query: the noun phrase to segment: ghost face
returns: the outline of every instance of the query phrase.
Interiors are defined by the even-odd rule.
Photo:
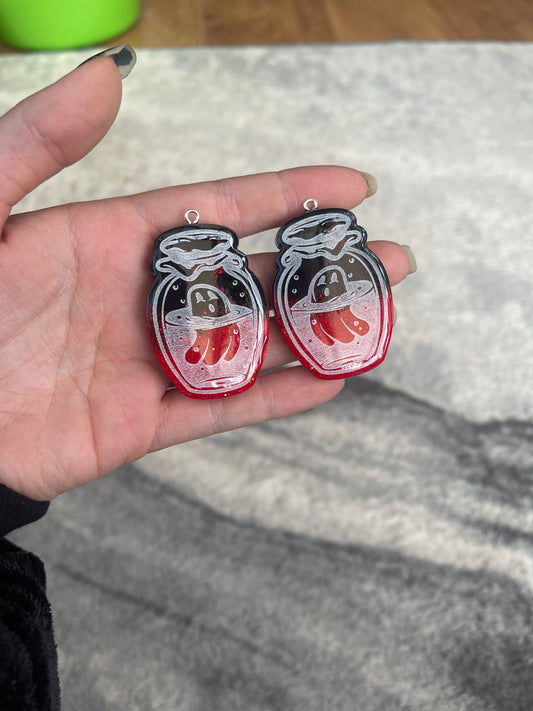
[[[200,286],[190,292],[190,309],[193,316],[204,318],[218,318],[227,315],[229,311],[227,302],[219,291],[209,287],[204,286]]]
[[[320,275],[319,275],[312,288],[312,300],[318,304],[327,302],[346,293],[347,289],[345,276],[339,268],[334,267],[326,270]]]

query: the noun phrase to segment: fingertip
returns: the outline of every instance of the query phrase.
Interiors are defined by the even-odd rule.
[[[97,118],[102,127],[107,125],[106,131],[110,126],[119,110],[122,96],[122,79],[121,70],[116,63],[113,57],[102,54],[91,58],[77,67],[57,82],[55,86],[71,93],[72,99],[76,101],[77,106]]]
[[[119,109],[122,92],[122,82],[116,65],[111,57],[99,57],[93,62],[89,62],[77,68],[51,85],[25,99],[0,118],[0,162],[3,176],[0,200],[0,218],[7,216],[13,205],[42,182],[83,157],[100,141],[110,128]]]
[[[377,192],[378,188],[378,184],[376,178],[371,174],[366,172],[360,171],[360,173],[363,177],[366,183],[367,189],[366,198],[373,196]]]
[[[300,205],[296,206],[296,212],[301,211],[305,200],[312,199],[316,201],[318,208],[339,208],[350,209],[360,204],[369,194],[370,188],[366,175],[374,180],[371,175],[346,166],[324,165],[287,169],[279,173],[281,180],[287,182],[293,193],[301,195],[305,194]]]
[[[390,284],[394,286],[406,278],[410,270],[409,258],[405,250],[398,244],[393,242],[376,240],[371,242],[368,246],[378,257],[383,264],[387,273]]]
[[[88,153],[105,135],[113,123],[120,107],[122,95],[122,82],[116,66],[110,57],[99,57],[93,62],[89,62],[78,67],[54,83],[26,99],[19,105],[26,125],[32,125],[37,129],[36,134],[46,139],[46,145],[56,147],[62,167],[72,164]]]
[[[90,57],[80,64],[79,67],[100,57],[108,57],[112,59],[119,72],[121,79],[124,80],[131,72],[137,61],[137,56],[131,45],[127,44],[123,44],[110,48],[106,49]]]
[[[414,274],[417,270],[417,264],[415,256],[412,248],[408,245],[403,244],[401,246],[407,256],[409,265],[408,274]]]

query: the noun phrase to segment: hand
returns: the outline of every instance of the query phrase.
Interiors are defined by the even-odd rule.
[[[0,119],[0,224],[4,226],[0,246],[0,482],[33,499],[44,500],[89,481],[151,451],[196,438],[295,413],[329,400],[342,388],[342,381],[321,381],[300,366],[260,376],[254,387],[239,395],[220,400],[192,400],[172,389],[155,358],[145,324],[145,305],[152,278],[148,268],[154,239],[162,232],[183,222],[182,217],[189,207],[201,210],[202,221],[229,226],[241,237],[278,225],[302,212],[302,202],[312,195],[320,205],[351,208],[366,197],[366,184],[359,172],[332,167],[305,168],[199,184],[179,186],[127,197],[67,205],[9,217],[11,207],[37,185],[90,151],[110,128],[120,105],[121,79],[110,57],[98,57],[15,107]],[[384,263],[393,284],[404,278],[408,270],[407,255],[397,244],[375,241],[371,246]],[[295,360],[273,323],[264,370]],[[260,254],[250,258],[250,266],[270,293],[274,271],[274,254]]]

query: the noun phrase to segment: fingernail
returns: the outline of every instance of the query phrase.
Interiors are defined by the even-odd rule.
[[[415,257],[413,252],[411,248],[407,245],[401,245],[408,257],[409,267],[408,274],[412,274],[417,271],[417,265]]]
[[[122,81],[129,75],[136,63],[136,54],[130,44],[123,44],[118,46],[107,49],[92,56],[80,64],[79,67],[98,57],[103,57],[108,56],[112,58],[118,68]]]
[[[373,195],[377,192],[378,186],[376,178],[372,175],[363,171],[359,171],[365,180],[367,187],[367,192],[366,196],[367,198]]]
[[[396,324],[397,318],[397,310],[395,306],[393,306],[393,326],[397,325]]]

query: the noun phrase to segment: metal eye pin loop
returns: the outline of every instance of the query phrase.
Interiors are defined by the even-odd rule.
[[[303,204],[304,210],[308,212],[309,211],[315,210],[318,208],[318,204],[316,200],[312,198],[308,198]]]
[[[197,224],[199,222],[200,216],[198,211],[194,209],[190,209],[185,213],[185,217],[184,215],[186,221],[189,225],[193,224]],[[190,216],[192,213],[193,217],[191,218]]]

